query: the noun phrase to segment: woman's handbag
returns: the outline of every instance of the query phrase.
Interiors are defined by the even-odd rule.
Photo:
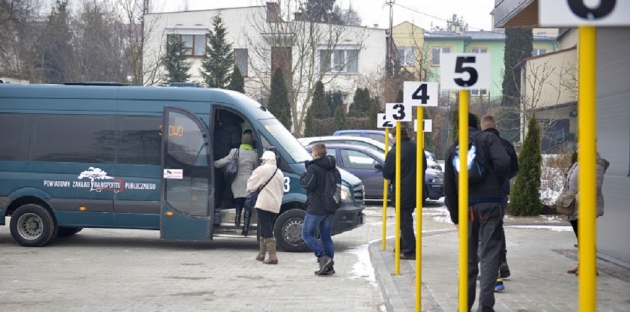
[[[573,214],[575,210],[576,206],[576,198],[577,192],[571,191],[565,188],[555,201],[556,210],[558,213],[569,216]]]
[[[233,156],[229,163],[222,168],[224,172],[224,179],[227,184],[227,185],[231,185],[235,178],[238,172],[238,166],[239,152],[238,148],[236,152]]]
[[[271,180],[275,175],[277,171],[277,169],[275,170],[273,174],[265,184],[257,190],[248,194],[247,196],[244,204],[245,208],[251,209],[255,208],[258,196],[261,191]]]

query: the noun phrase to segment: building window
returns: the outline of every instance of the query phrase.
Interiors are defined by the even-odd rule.
[[[471,51],[471,53],[480,54],[484,54],[488,52],[487,48],[472,48]]]
[[[538,49],[533,49],[532,54],[532,56],[536,56],[544,54],[546,54],[546,49],[544,48],[536,48]]]
[[[239,70],[242,76],[247,77],[248,75],[248,50],[246,49],[235,49],[234,51],[234,55],[235,63]]]
[[[188,35],[172,34],[167,36],[167,42],[171,42],[172,38],[178,38],[184,43],[185,49],[184,54],[190,56],[203,56],[205,53],[206,43],[206,39],[205,35]]]
[[[397,49],[399,60],[401,66],[415,66],[416,64],[416,59],[415,48],[413,47],[398,47]]]
[[[485,89],[472,89],[470,90],[471,96],[486,96],[487,94],[487,90]]]
[[[320,68],[324,69],[325,72],[330,73],[358,73],[358,66],[359,50],[320,50]],[[328,57],[330,61],[328,63],[326,62]]]
[[[451,48],[449,47],[433,47],[432,50],[432,61],[431,65],[434,66],[440,66],[440,53],[449,53],[451,52]]]

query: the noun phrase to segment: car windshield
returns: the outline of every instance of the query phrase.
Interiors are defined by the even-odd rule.
[[[288,154],[292,157],[295,162],[303,162],[308,160],[312,160],[312,157],[306,150],[288,130],[276,119],[262,119],[264,120],[259,120],[268,132],[275,138],[282,148],[286,150]]]

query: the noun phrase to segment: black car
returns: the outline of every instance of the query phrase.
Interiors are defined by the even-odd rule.
[[[381,170],[377,169],[378,165],[382,166],[385,160],[384,155],[370,148],[362,146],[350,144],[336,144],[328,143],[326,147],[329,155],[334,155],[337,161],[337,166],[353,174],[363,181],[365,193],[365,200],[382,200],[383,196],[383,179]],[[444,196],[443,181],[443,172],[432,169],[427,169],[425,175],[425,188],[423,194],[425,199],[429,199],[436,200]],[[306,147],[309,152],[311,152],[312,144]]]

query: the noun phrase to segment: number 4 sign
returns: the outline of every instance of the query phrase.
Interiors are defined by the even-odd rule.
[[[491,89],[491,63],[490,54],[458,53],[460,54],[441,53],[441,80],[440,82],[443,89]]]
[[[404,92],[403,101],[406,106],[438,106],[438,86],[437,82],[426,82],[404,81]]]

